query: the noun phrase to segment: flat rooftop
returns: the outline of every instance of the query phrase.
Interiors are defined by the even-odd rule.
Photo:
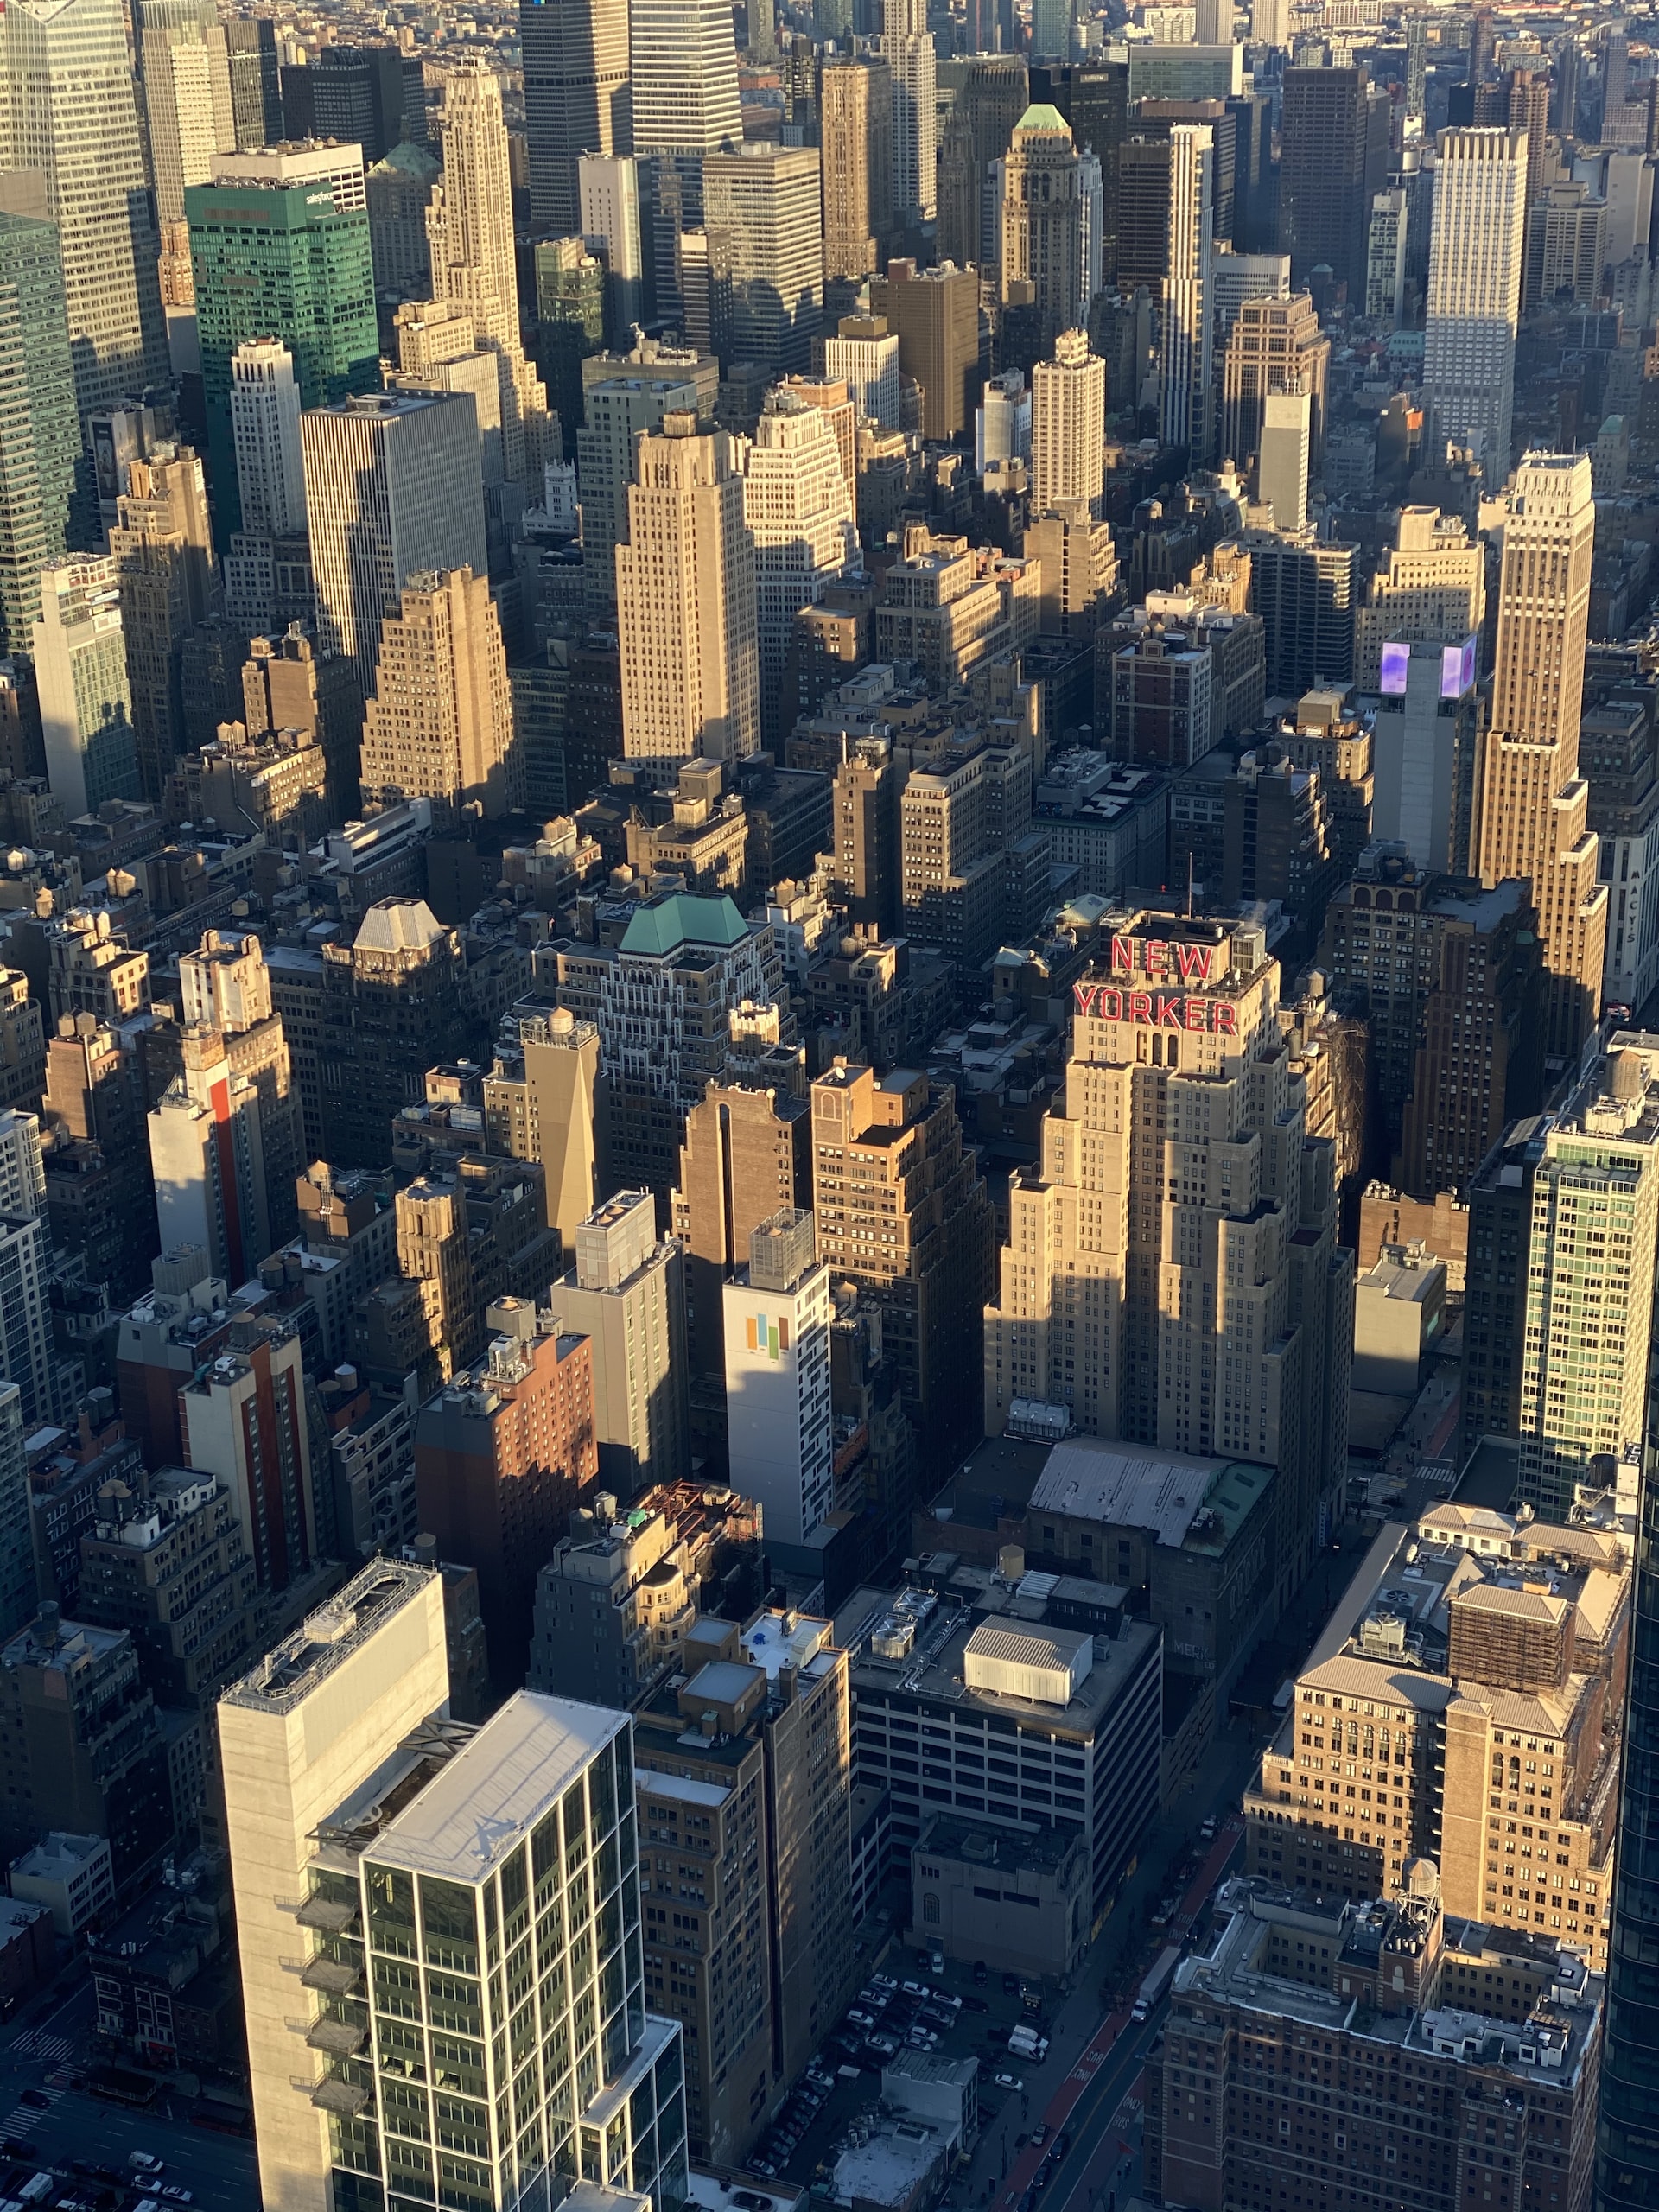
[[[558,1798],[603,1746],[628,1726],[625,1713],[525,1691],[516,1694],[384,1831],[374,1846],[375,1860],[469,1883],[480,1883]]]
[[[266,1654],[249,1674],[224,1694],[224,1701],[257,1710],[286,1713],[365,1643],[391,1614],[415,1599],[435,1577],[433,1570],[410,1563],[378,1558]]]

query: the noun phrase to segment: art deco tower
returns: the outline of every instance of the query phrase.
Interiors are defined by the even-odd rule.
[[[1501,487],[1509,472],[1516,350],[1525,250],[1528,140],[1525,130],[1456,129],[1441,133],[1434,185],[1425,333],[1424,387],[1432,420],[1427,435],[1438,456],[1448,441],[1478,447],[1489,486]]]
[[[1528,453],[1516,472],[1503,523],[1495,671],[1489,725],[1484,740],[1475,847],[1481,880],[1490,887],[1512,876],[1529,879],[1539,914],[1546,974],[1545,1051],[1549,1058],[1564,1063],[1574,1057],[1599,1011],[1609,893],[1598,880],[1599,838],[1587,826],[1588,787],[1579,773],[1579,737],[1595,523],[1589,457]]]
[[[1001,287],[1004,302],[1010,300],[1014,285],[1028,283],[1040,325],[1039,340],[1045,353],[1052,347],[1060,332],[1075,325],[1082,283],[1082,207],[1079,196],[1079,163],[1070,126],[1052,105],[1033,105],[1017,124],[1005,162],[1001,251]]]
[[[522,774],[513,734],[511,693],[499,619],[486,578],[463,569],[412,575],[402,592],[400,613],[388,615],[381,627],[375,692],[367,702],[361,749],[361,778],[365,804],[385,806],[401,796],[432,798],[435,823],[459,823],[471,805],[493,818],[523,803]]]

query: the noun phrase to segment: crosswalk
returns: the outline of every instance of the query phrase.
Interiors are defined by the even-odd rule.
[[[62,2089],[47,2087],[41,2092],[48,2101],[48,2107],[43,2107],[19,2103],[0,2120],[0,2139],[26,2139],[43,2117],[46,2110],[63,2094]]]
[[[15,2037],[9,2047],[12,2053],[22,2057],[34,2057],[50,2063],[58,2063],[70,2056],[73,2049],[73,2042],[66,2037],[44,2033],[38,2030],[28,2030]]]

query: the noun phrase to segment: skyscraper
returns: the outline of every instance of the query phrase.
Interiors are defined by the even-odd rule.
[[[427,218],[434,299],[469,312],[476,345],[497,356],[504,475],[512,484],[540,476],[546,401],[541,380],[522,351],[512,207],[512,181],[499,79],[480,62],[446,78],[442,119],[443,176],[429,203]]]
[[[1020,296],[1014,288],[1027,284],[1038,327],[1037,339],[1043,353],[1051,351],[1060,332],[1076,323],[1082,280],[1082,213],[1078,193],[1078,162],[1070,127],[1052,105],[1032,105],[1016,124],[1004,163],[1001,276],[1001,296],[1005,304]]]
[[[893,227],[893,87],[890,64],[877,56],[861,55],[826,59],[821,75],[823,269],[824,279],[859,278],[874,272],[884,260],[884,245]]]
[[[899,339],[899,371],[915,378],[922,391],[922,435],[928,441],[949,442],[973,421],[980,377],[978,270],[946,263],[921,270],[912,260],[890,259],[885,277],[870,279],[872,306]]]
[[[45,177],[46,213],[58,227],[78,409],[81,415],[112,406],[171,380],[157,274],[159,244],[152,217],[121,0],[13,0],[0,23],[0,169],[38,169]]]
[[[769,1217],[750,1233],[747,1264],[723,1286],[726,1405],[730,1482],[741,1496],[755,1498],[762,1507],[769,1543],[782,1548],[787,1560],[809,1570],[814,1561],[810,1541],[832,1510],[834,1453],[830,1402],[830,1299],[829,1268],[818,1259],[811,1211],[791,1207]]]
[[[743,142],[733,17],[723,0],[628,0],[632,145],[635,152],[684,156],[681,168],[687,194],[685,219],[701,219],[701,156]]]
[[[519,22],[532,228],[538,233],[568,236],[582,234],[577,162],[583,153],[607,156],[628,151],[632,129],[629,77],[629,14],[627,0],[521,0]]]
[[[185,747],[182,652],[188,633],[219,609],[219,590],[201,461],[189,448],[157,447],[149,459],[130,463],[127,486],[118,501],[118,524],[109,531],[110,550],[119,588],[141,791],[152,800],[162,798],[174,760]]]
[[[1460,129],[1441,132],[1434,183],[1424,347],[1424,385],[1432,452],[1438,457],[1448,442],[1476,449],[1490,486],[1502,486],[1510,471],[1516,346],[1525,252],[1528,140],[1524,130]]]
[[[467,569],[480,577],[488,571],[475,410],[466,396],[401,392],[361,396],[302,414],[301,429],[305,492],[317,596],[319,645],[352,662],[364,697],[372,687],[382,623],[409,578],[419,571]]]
[[[631,1497],[652,1483],[679,1481],[690,1465],[683,1258],[677,1241],[657,1237],[654,1200],[650,1191],[625,1189],[594,1208],[576,1227],[573,1265],[548,1291],[549,1312],[561,1330],[588,1338],[593,1376],[593,1418],[599,1475],[611,1489]]]
[[[1107,395],[1105,364],[1090,352],[1085,331],[1074,328],[1062,331],[1056,340],[1052,359],[1039,362],[1033,369],[1029,415],[1032,511],[1036,515],[1064,500],[1083,500],[1094,520],[1103,518],[1104,500],[1104,429]],[[988,409],[993,387],[987,386]]]
[[[852,499],[830,416],[785,389],[769,394],[744,457],[742,490],[743,515],[753,547],[762,734],[777,747],[787,733],[781,698],[785,661],[798,609],[817,601],[827,582],[860,563]]]
[[[138,55],[158,219],[163,226],[182,220],[184,187],[208,181],[213,155],[234,149],[238,145],[228,48],[213,0],[137,0],[136,10]]]
[[[704,219],[708,232],[724,239],[721,269],[714,279],[721,302],[720,324],[726,333],[726,359],[762,364],[777,374],[809,370],[822,319],[823,284],[820,155],[817,147],[785,147],[753,141],[706,156],[702,163]]]
[[[262,148],[278,143],[283,135],[280,64],[274,22],[270,19],[233,18],[222,25],[227,49],[236,145],[238,149]]]
[[[893,89],[894,219],[909,230],[933,222],[937,213],[937,115],[936,52],[925,0],[883,0],[880,50],[889,67]]]
[[[546,1016],[526,1014],[518,1019],[518,1067],[503,1056],[484,1084],[485,1113],[492,1148],[539,1162],[543,1171],[543,1207],[547,1226],[557,1231],[564,1255],[574,1253],[576,1228],[594,1205],[595,1141],[594,1120],[600,1036],[592,1022],[578,1022],[567,1008],[556,1007]]]
[[[1272,509],[1275,526],[1287,531],[1300,531],[1306,522],[1310,451],[1311,393],[1305,390],[1270,391],[1263,401],[1258,454],[1256,495]]]
[[[1280,208],[1281,247],[1291,256],[1293,284],[1306,287],[1315,266],[1328,264],[1337,283],[1347,283],[1351,302],[1364,296],[1370,209],[1368,79],[1362,67],[1289,67],[1284,73]],[[1386,177],[1377,175],[1373,188],[1382,188]]]
[[[1016,123],[1029,103],[1027,69],[1023,59],[1006,51],[999,55],[982,52],[969,62],[944,127],[937,162],[938,245],[940,257],[961,264],[979,264],[995,260],[998,246],[992,205],[986,189],[992,163],[1002,160]]]
[[[359,772],[365,805],[384,807],[399,798],[429,798],[436,826],[458,828],[475,808],[486,817],[498,817],[522,803],[522,763],[513,729],[511,692],[498,613],[486,579],[464,568],[442,573],[417,571],[403,585],[400,612],[388,614],[381,626],[374,691],[365,705]]]
[[[1223,362],[1220,454],[1243,470],[1259,452],[1263,404],[1268,392],[1303,387],[1310,396],[1310,467],[1317,467],[1321,448],[1331,343],[1320,328],[1310,296],[1305,292],[1288,299],[1253,299],[1243,301],[1229,332]]]
[[[1168,259],[1163,287],[1163,324],[1160,354],[1160,427],[1165,443],[1185,447],[1194,464],[1209,460],[1212,440],[1211,278],[1211,274],[1215,136],[1210,125],[1175,124],[1170,129]]]
[[[0,175],[0,445],[5,461],[0,471],[0,657],[27,649],[33,625],[41,613],[41,569],[65,553],[71,493],[81,440],[66,315],[62,257],[56,228],[48,218],[44,181],[36,171]]]
[[[760,741],[754,544],[743,518],[744,490],[730,437],[724,431],[700,432],[693,413],[667,414],[661,431],[639,439],[636,481],[628,491],[629,536],[616,553],[625,755],[669,770],[697,754],[734,761],[756,750]]]
[[[1605,952],[1609,891],[1598,880],[1599,839],[1587,828],[1588,788],[1579,774],[1579,734],[1595,523],[1590,459],[1534,452],[1524,455],[1516,472],[1503,518],[1495,668],[1488,724],[1484,742],[1474,845],[1480,879],[1490,886],[1513,875],[1530,880],[1537,907],[1545,964],[1545,1050],[1550,1059],[1570,1065],[1597,1015]]]
[[[299,423],[302,403],[292,353],[280,340],[268,339],[244,341],[232,355],[230,403],[243,527],[251,532],[276,537],[304,529],[305,510]]]
[[[1336,1194],[1329,1148],[1306,1141],[1276,1011],[1279,969],[1257,925],[1173,925],[1147,914],[1112,936],[1103,968],[1078,984],[1065,1102],[1046,1122],[1040,1166],[1014,1179],[999,1296],[985,1314],[985,1427],[1001,1434],[1017,1400],[1065,1407],[1083,1434],[1132,1440],[1199,1459],[1251,1461],[1276,1467],[1277,1573],[1281,1593],[1296,1586],[1323,1540],[1346,1465],[1348,1373],[1352,1340],[1352,1260],[1336,1245]],[[1281,1130],[1271,1160],[1252,1133]]]
[[[216,519],[222,543],[240,526],[238,461],[232,416],[232,357],[244,342],[276,338],[291,355],[301,407],[325,406],[378,385],[380,348],[369,225],[358,157],[356,191],[333,174],[342,167],[340,149],[283,150],[218,157],[212,181],[186,189]]]

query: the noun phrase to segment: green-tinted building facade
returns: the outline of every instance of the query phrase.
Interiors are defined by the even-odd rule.
[[[230,413],[231,358],[243,340],[277,337],[292,353],[302,407],[310,409],[378,388],[379,350],[367,210],[337,210],[327,182],[268,185],[242,181],[189,187],[185,191],[208,425],[208,450],[218,537],[224,543],[240,521]]]
[[[32,628],[41,612],[41,569],[63,556],[80,433],[66,314],[63,272],[57,228],[50,220],[0,207],[0,655],[29,649]]]
[[[604,340],[604,267],[579,237],[537,241],[534,254],[539,364],[550,404],[559,414],[565,457],[575,457],[576,433],[583,422],[582,361],[602,350]]]

